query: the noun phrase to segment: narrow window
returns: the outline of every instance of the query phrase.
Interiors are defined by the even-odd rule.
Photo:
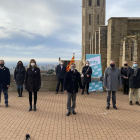
[[[97,25],[99,25],[99,13],[97,16]]]
[[[89,0],[89,6],[92,6],[92,0]]]
[[[97,0],[97,6],[100,6],[100,0]]]
[[[91,25],[91,14],[89,14],[89,25]]]
[[[91,33],[89,31],[89,41],[91,37]]]
[[[134,51],[134,45],[132,41],[131,48],[131,61],[133,61]]]

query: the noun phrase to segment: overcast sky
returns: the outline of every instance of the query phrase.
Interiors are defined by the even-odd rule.
[[[82,31],[82,11],[81,7],[82,3],[82,0],[0,0],[0,59],[3,59],[7,61],[17,61],[19,60],[28,61],[32,58],[34,58],[39,62],[54,62],[58,61],[58,57],[61,57],[63,59],[71,59],[74,52],[77,59],[81,59],[81,53]],[[106,7],[106,25],[107,21],[110,17],[140,17],[140,11],[139,7],[140,3],[140,0],[107,0]]]

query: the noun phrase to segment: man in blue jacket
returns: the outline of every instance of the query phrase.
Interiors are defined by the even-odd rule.
[[[0,60],[0,100],[1,98],[1,94],[2,90],[3,90],[5,101],[5,106],[8,107],[8,89],[10,85],[10,73],[8,68],[4,66],[5,62],[4,64],[4,60]]]
[[[75,65],[73,62],[71,65],[71,69],[67,72],[64,80],[64,89],[66,94],[67,92],[67,107],[68,111],[67,116],[69,116],[71,112],[72,109],[72,112],[75,116],[76,114],[75,110],[76,100],[76,95],[78,91],[79,85],[81,89],[81,93],[82,91],[82,86],[80,73],[75,69]],[[71,99],[72,101],[72,108],[71,105]]]

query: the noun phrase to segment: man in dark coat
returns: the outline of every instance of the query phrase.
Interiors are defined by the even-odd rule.
[[[88,60],[87,62],[86,60],[86,65],[84,66],[82,70],[83,84],[83,92],[81,93],[83,96],[84,92],[85,86],[86,85],[87,94],[89,95],[89,91],[88,93],[89,87],[89,83],[91,82],[92,68],[88,65],[90,65]]]
[[[68,111],[67,116],[69,116],[71,112],[72,109],[73,114],[76,115],[75,109],[76,101],[76,95],[78,91],[79,85],[81,89],[81,93],[82,91],[82,86],[80,74],[75,68],[75,64],[73,62],[71,65],[71,68],[66,74],[64,82],[64,89],[66,94],[67,92],[67,107]],[[71,105],[71,99],[72,101],[72,108]]]
[[[14,75],[14,81],[16,81],[18,93],[20,98],[21,96],[22,98],[23,86],[25,79],[25,75],[26,71],[24,66],[23,65],[22,61],[20,61],[17,63],[17,67],[15,68]]]
[[[63,62],[61,59],[60,63],[61,64],[57,66],[56,71],[57,78],[58,82],[57,82],[56,95],[58,93],[60,84],[61,82],[61,93],[63,94],[64,80],[64,79],[66,72],[66,68],[63,64]]]
[[[137,61],[134,61],[133,64],[132,68],[130,69],[128,73],[129,83],[130,92],[129,93],[129,99],[130,103],[128,104],[133,105],[132,101],[132,97],[134,93],[136,100],[135,104],[140,105],[138,101],[139,95],[138,96],[139,91],[138,93],[140,86],[140,69],[137,64]]]
[[[4,66],[5,62],[4,64],[4,60],[0,60],[0,97],[1,99],[1,94],[2,90],[3,90],[5,101],[5,106],[8,107],[8,89],[10,85],[10,73],[8,68]]]
[[[129,92],[129,80],[127,76],[127,74],[130,69],[130,67],[129,67],[127,62],[125,60],[124,65],[125,66],[121,67],[122,84],[124,85],[124,93],[122,94],[127,94],[128,96]]]

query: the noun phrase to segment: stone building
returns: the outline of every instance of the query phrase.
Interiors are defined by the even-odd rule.
[[[103,74],[106,67],[109,66],[110,62],[111,59],[115,60],[117,68],[122,66],[124,61],[127,60],[130,66],[132,65],[132,61],[137,60],[135,61],[140,61],[139,51],[140,47],[139,37],[140,31],[140,18],[119,17],[111,17],[108,21],[108,25],[105,25],[105,22],[106,0],[82,0],[82,64],[83,66],[86,59],[86,54],[101,54],[102,68]]]

